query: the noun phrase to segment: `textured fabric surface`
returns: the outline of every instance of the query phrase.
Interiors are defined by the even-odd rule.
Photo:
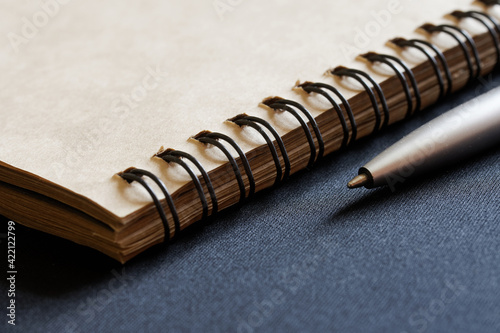
[[[2,330],[33,332],[288,332],[500,332],[500,151],[498,147],[472,159],[426,177],[406,182],[394,194],[388,188],[347,190],[346,183],[362,164],[407,133],[448,109],[472,97],[485,88],[479,84],[404,123],[398,124],[378,135],[358,142],[348,151],[330,156],[310,171],[301,173],[279,188],[261,194],[240,208],[224,212],[213,222],[165,248],[151,250],[123,266],[90,249],[17,225],[16,236],[18,274],[16,284],[17,324],[15,328],[6,324],[6,315],[2,314]],[[1,242],[3,271],[6,271],[7,246],[4,234]],[[2,308],[6,314],[7,282],[2,278]],[[500,84],[490,78],[483,82],[490,88]],[[5,233],[6,225],[3,221],[1,232]]]

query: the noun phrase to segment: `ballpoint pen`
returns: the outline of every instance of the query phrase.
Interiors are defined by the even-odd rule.
[[[407,178],[425,173],[465,158],[475,153],[499,143],[500,139],[500,88],[496,88],[476,98],[445,113],[414,131],[381,153],[365,165],[359,169],[358,176],[354,177],[348,184],[349,189],[363,186],[370,188],[387,185],[393,189],[397,183],[404,182]]]

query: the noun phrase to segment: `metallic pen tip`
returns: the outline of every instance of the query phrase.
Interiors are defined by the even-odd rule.
[[[362,174],[359,175],[355,177],[347,184],[348,188],[358,188],[367,185],[369,181],[369,179],[367,175],[362,173]]]

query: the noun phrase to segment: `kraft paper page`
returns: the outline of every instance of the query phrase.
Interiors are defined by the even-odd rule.
[[[273,120],[273,116],[258,106],[263,98],[275,95],[300,101],[300,96],[290,90],[297,80],[314,80],[332,83],[332,79],[321,76],[327,69],[337,65],[362,66],[353,62],[357,54],[372,50],[381,50],[386,41],[399,35],[408,36],[422,23],[440,21],[443,15],[456,9],[468,8],[471,1],[416,1],[404,0],[374,1],[227,1],[223,0],[199,1],[61,1],[40,2],[4,1],[0,15],[0,31],[4,39],[0,55],[2,67],[0,99],[2,121],[0,125],[0,161],[57,184],[100,205],[117,216],[123,217],[151,202],[146,194],[138,196],[129,185],[114,175],[131,166],[146,169],[162,176],[171,193],[188,181],[190,177],[151,158],[162,146],[191,152],[209,171],[226,161],[209,157],[209,152],[187,138],[203,130],[218,131],[236,137],[241,130],[222,122],[242,112]],[[259,144],[242,141],[241,146],[246,152]],[[278,127],[282,134],[299,125]]]

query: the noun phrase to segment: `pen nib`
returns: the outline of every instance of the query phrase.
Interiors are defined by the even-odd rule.
[[[367,185],[369,181],[369,179],[366,174],[363,174],[363,173],[355,177],[347,184],[348,188],[358,188]]]

